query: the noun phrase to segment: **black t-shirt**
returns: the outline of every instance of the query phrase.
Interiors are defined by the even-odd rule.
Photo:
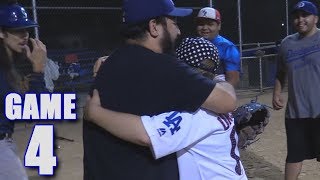
[[[192,112],[196,110],[201,106],[213,89],[215,85],[211,80],[207,79],[182,62],[171,56],[157,53],[137,45],[127,45],[114,52],[102,66],[96,79],[95,86],[99,91],[102,106],[117,111],[125,112],[140,115],[154,115],[174,110],[179,111],[188,111]],[[146,180],[179,180],[177,162],[175,154],[156,160],[153,159],[150,149],[145,147],[135,145],[121,140],[113,136],[107,132],[91,123],[84,122],[84,129],[83,133],[84,143],[84,174],[85,180],[125,180],[129,179]]]

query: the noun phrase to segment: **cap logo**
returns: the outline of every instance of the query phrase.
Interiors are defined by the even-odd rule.
[[[300,8],[304,7],[305,5],[305,3],[304,2],[300,2],[297,6]]]
[[[14,22],[18,20],[18,17],[16,13],[14,11],[10,16],[9,20],[12,22]]]
[[[22,11],[23,18],[27,18],[27,14],[24,8],[21,8],[21,13]]]
[[[202,10],[202,15],[203,17],[207,17],[207,11],[206,10]]]

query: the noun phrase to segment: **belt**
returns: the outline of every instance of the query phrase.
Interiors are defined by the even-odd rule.
[[[7,138],[11,138],[12,137],[12,133],[0,133],[0,140],[7,139]]]

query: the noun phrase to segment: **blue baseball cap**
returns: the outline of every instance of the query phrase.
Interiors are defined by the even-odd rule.
[[[164,16],[168,16],[181,17],[189,15],[192,13],[192,9],[178,8],[176,8],[172,0],[124,0],[123,8],[124,12],[124,23],[129,24],[135,24],[149,20],[153,18]]]
[[[30,19],[29,19],[28,15],[23,7],[18,5],[19,4],[12,4],[14,5],[10,5],[0,6],[0,27],[12,28],[17,29],[29,28],[33,27],[37,27],[38,25],[37,23]]]
[[[297,12],[298,11],[303,11],[307,13],[312,14],[317,16],[318,14],[318,10],[316,6],[311,2],[307,1],[301,1],[299,2],[295,5],[293,10],[292,13],[293,14]]]

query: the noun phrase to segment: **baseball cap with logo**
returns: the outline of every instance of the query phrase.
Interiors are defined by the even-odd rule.
[[[206,18],[214,20],[220,23],[221,21],[221,16],[219,11],[213,8],[209,7],[204,7],[206,8],[202,8],[199,12],[197,16],[197,18]]]
[[[317,15],[318,15],[318,10],[316,6],[311,2],[307,1],[301,1],[299,2],[295,5],[293,9],[292,14],[296,13],[298,11],[303,11],[310,14]]]
[[[123,8],[124,12],[124,17],[123,19],[125,24],[135,24],[152,19],[153,18],[164,16],[168,16],[181,17],[189,15],[192,13],[192,9],[178,8],[176,8],[172,0],[124,0]]]
[[[21,6],[17,4],[15,4],[9,5],[11,4],[8,5],[0,6],[0,25],[1,27],[18,29],[25,28],[37,27],[39,25],[38,24],[29,18],[25,9]]]

